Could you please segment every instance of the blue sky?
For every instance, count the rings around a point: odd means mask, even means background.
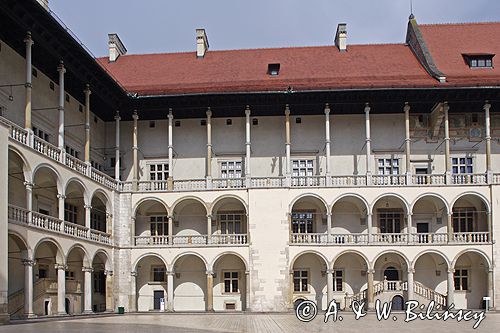
[[[343,22],[348,23],[348,42],[352,44],[404,42],[407,20],[410,13],[410,0],[245,0],[87,0],[81,1],[49,0],[50,7],[97,57],[107,55],[107,33],[117,32],[125,44],[130,54],[190,51],[195,51],[195,28],[203,28],[207,30],[211,49],[230,49],[299,46],[327,45],[332,43],[337,24]],[[414,13],[419,23],[430,23],[500,21],[500,1],[486,0],[413,0]]]

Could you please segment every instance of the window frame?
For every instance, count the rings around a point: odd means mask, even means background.
[[[244,234],[244,230],[245,218],[244,212],[240,211],[221,211],[216,214],[217,224],[217,231],[222,235],[227,235]],[[231,223],[233,232],[232,233],[228,233],[229,228],[228,227]],[[236,223],[239,222],[239,233],[236,232]],[[234,219],[235,216],[240,216],[240,221]],[[222,224],[225,223],[225,232],[223,232]],[[233,218],[233,219],[228,219],[229,216],[233,216]]]
[[[225,179],[240,179],[244,177],[244,165],[243,160],[242,158],[239,158],[235,159],[225,159],[218,161],[219,169],[219,174],[220,178]],[[240,165],[239,169],[238,170],[237,165]],[[229,168],[230,165],[233,165],[233,167]],[[231,173],[234,176],[230,177]],[[239,177],[235,176],[239,175]]]
[[[170,175],[170,167],[167,161],[161,160],[157,160],[159,161],[148,161],[146,164],[148,179],[150,181],[167,181]],[[162,175],[162,179],[158,180],[158,175]],[[162,170],[160,171],[158,170],[158,166],[161,166]],[[151,170],[152,167],[154,167],[154,171]],[[154,175],[154,177],[151,176]],[[166,166],[166,171],[165,169]]]
[[[169,236],[168,232],[169,230],[169,220],[168,215],[148,215],[148,221],[150,228],[150,236],[152,237],[165,236]],[[162,229],[163,233],[161,234],[158,233],[159,227],[157,226],[162,225]],[[158,220],[159,218],[163,218],[164,220],[162,221]],[[153,234],[153,227],[154,225],[155,234]],[[155,221],[152,220],[154,219]]]
[[[402,160],[399,156],[391,155],[389,156],[377,156],[375,159],[376,166],[377,170],[377,175],[386,176],[394,176],[401,175],[401,164]],[[390,161],[390,165],[386,165],[388,161]],[[380,173],[381,169],[383,169],[383,173]],[[390,170],[390,172],[386,173],[387,170]],[[393,172],[397,169],[397,173]],[[380,163],[382,160],[382,166]]]
[[[468,154],[467,154],[462,157],[458,157],[454,156],[451,157],[451,170],[453,175],[469,175],[474,173],[474,157]],[[462,166],[467,171],[470,166],[470,172],[466,171],[462,172]],[[462,162],[463,159],[463,164]],[[457,172],[454,171],[456,170]]]
[[[477,229],[476,225],[477,221],[477,210],[473,207],[453,207],[452,212],[452,227],[454,233],[466,233],[473,232]],[[466,216],[457,216],[457,214],[463,213],[464,211]],[[472,220],[468,222],[469,218],[468,213],[472,214],[471,215]],[[462,225],[467,230],[462,230]],[[462,224],[462,220],[466,220]],[[459,228],[454,228],[457,226]]]
[[[240,286],[241,286],[240,279],[241,276],[240,271],[230,270],[223,270],[221,273],[221,282],[222,291],[221,293],[226,295],[231,294],[239,294],[241,293]],[[226,291],[226,282],[228,282],[229,283],[230,291]],[[236,282],[237,291],[234,291],[234,282]],[[231,275],[227,278],[226,279],[226,274],[227,274]],[[236,274],[236,277],[233,276],[233,274]]]
[[[381,234],[401,234],[405,223],[404,211],[400,209],[390,209],[383,208],[385,209],[377,209],[377,214],[378,226]],[[390,223],[391,225],[392,232],[388,232],[387,224],[384,229],[382,226],[382,219],[385,219],[384,223]],[[395,216],[397,213],[400,218],[398,222],[399,224],[399,231],[396,231],[398,228],[396,228],[397,224]],[[391,216],[382,217],[382,214],[387,215],[393,215]]]
[[[157,283],[166,283],[166,267],[163,265],[151,265],[150,272],[150,282]],[[156,275],[154,274],[162,274],[161,271],[163,271],[162,280],[156,280]],[[157,270],[159,271],[154,271]]]
[[[64,221],[69,222],[74,224],[78,224],[78,208],[77,206],[70,203],[65,202],[64,205]]]
[[[316,210],[293,210],[291,213],[290,217],[291,229],[293,234],[310,234],[315,233],[315,225],[316,219],[315,221]],[[305,224],[304,231],[301,231],[300,225],[301,227],[302,223],[299,222],[303,220],[306,221]],[[300,214],[306,214],[306,216],[304,217],[295,217]],[[310,230],[310,232],[308,227],[309,223],[308,224],[309,219],[311,221],[310,226],[311,224]],[[294,231],[294,225],[297,225],[297,232]],[[311,218],[307,218],[307,214],[311,214]],[[293,222],[297,221],[297,223]],[[298,214],[295,216],[293,215]]]
[[[471,274],[471,269],[466,267],[458,267],[460,268],[455,268],[455,270],[453,274],[454,282],[454,291],[465,292],[470,292],[471,280],[470,282]],[[464,286],[464,279],[466,284],[465,289]],[[464,274],[465,271],[465,276]],[[458,284],[457,283],[458,280]]]
[[[311,269],[297,268],[293,270],[293,293],[296,294],[308,294],[311,292],[309,287],[311,279],[310,270]],[[298,285],[299,287],[297,291],[296,284],[296,280],[299,280]],[[300,273],[298,275],[296,278],[296,273]],[[304,278],[303,273],[307,273],[306,274]],[[304,285],[304,280],[306,280],[306,282]],[[304,290],[304,286],[305,284],[305,288]]]
[[[345,279],[345,274],[344,269],[334,269],[332,273],[333,275],[333,291],[336,292],[344,292],[345,290],[344,281],[345,283],[344,277]],[[340,290],[338,290],[338,284],[340,278]],[[340,273],[340,276],[338,276],[338,273]]]

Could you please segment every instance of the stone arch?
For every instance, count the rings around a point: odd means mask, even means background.
[[[32,181],[32,169],[28,160],[16,147],[9,145],[8,148],[9,153],[11,152],[17,156],[21,161],[23,164],[23,171],[24,179],[27,183]]]
[[[410,205],[410,212],[414,213],[413,212],[415,205],[418,201],[427,197],[432,197],[437,199],[441,201],[446,209],[446,213],[448,214],[451,212],[450,205],[449,205],[447,200],[441,195],[436,193],[430,192],[426,193],[423,193],[418,196]]]
[[[241,204],[244,208],[245,212],[245,214],[248,214],[248,208],[246,203],[243,199],[238,196],[229,194],[225,195],[223,195],[216,198],[210,205],[209,209],[207,210],[209,215],[212,215],[214,212],[214,208],[225,200],[229,199],[233,199],[241,203]]]
[[[34,245],[32,253],[33,257],[33,260],[35,260],[37,250],[39,246],[46,242],[50,243],[55,246],[56,250],[57,248],[57,253],[55,254],[56,260],[58,264],[65,264],[66,262],[66,256],[65,256],[61,246],[55,239],[48,237],[39,240],[35,246]]]
[[[485,196],[480,193],[473,191],[468,191],[463,193],[462,193],[455,197],[452,201],[450,205],[450,206],[452,210],[454,206],[458,200],[466,196],[470,196],[479,198],[485,206],[488,215],[491,211],[491,207],[490,204],[488,200]]]
[[[325,199],[321,196],[317,194],[313,193],[304,193],[294,198],[290,203],[289,207],[289,211],[291,212],[295,204],[300,201],[300,200],[305,198],[310,197],[314,198],[318,200],[323,204],[324,208],[324,209],[327,213],[329,210],[329,206]]]
[[[71,177],[66,183],[64,189],[64,195],[67,195],[67,192],[69,187],[72,183],[76,183],[81,187],[83,194],[84,203],[85,205],[89,205],[90,203],[89,191],[87,186],[86,186],[82,180],[76,177]]]
[[[91,257],[88,252],[86,248],[81,244],[79,243],[74,243],[68,250],[66,256],[66,262],[71,253],[76,249],[80,250],[83,255],[82,258],[82,262],[83,266],[88,267],[92,266],[91,265]]]
[[[410,268],[415,269],[415,265],[419,259],[423,256],[427,254],[433,254],[437,255],[442,258],[445,262],[448,269],[450,266],[450,262],[447,256],[442,252],[438,250],[430,249],[426,249],[428,250],[424,250],[418,253],[410,264],[411,265]]]
[[[350,193],[345,193],[338,196],[334,199],[332,203],[329,207],[329,211],[331,212],[336,203],[337,203],[341,200],[349,197],[353,197],[358,199],[365,205],[366,211],[367,213],[371,212],[371,208],[367,200],[362,196],[356,193],[348,192]]]
[[[213,270],[218,260],[227,255],[233,255],[239,258],[243,263],[245,267],[245,270],[248,271],[249,269],[249,267],[247,261],[243,256],[236,252],[232,251],[224,251],[216,256],[210,263],[208,267],[208,270]]]
[[[357,250],[345,250],[336,255],[330,263],[329,268],[333,269],[336,261],[342,256],[348,254],[354,254],[360,256],[365,262],[367,269],[371,268],[370,267],[370,262],[364,253],[361,252]]]
[[[132,217],[137,215],[137,212],[141,205],[148,201],[154,201],[162,205],[165,209],[168,215],[169,214],[170,216],[171,212],[168,206],[164,201],[157,197],[153,197],[149,196],[141,199],[134,205]]]
[[[25,259],[30,259],[31,257],[31,248],[26,240],[21,234],[16,232],[17,231],[9,230],[8,232],[8,236],[13,236],[13,239],[16,243],[19,248],[25,248],[28,253],[28,257]]]
[[[179,204],[180,204],[184,201],[191,200],[193,200],[201,204],[205,209],[208,215],[209,209],[209,208],[206,202],[205,202],[200,198],[196,196],[188,195],[190,196],[184,196],[178,199],[172,204],[171,209],[171,214],[173,214],[173,213]]]
[[[191,255],[196,257],[200,259],[204,264],[207,271],[209,270],[209,264],[207,260],[200,254],[192,251],[188,251],[186,252],[181,253],[177,255],[176,255],[172,261],[171,267],[173,271],[175,266],[175,265],[179,259],[183,258],[183,257]]]
[[[105,249],[98,249],[94,254],[92,258],[92,264],[99,256],[101,259],[101,260],[105,261],[105,269],[108,270],[112,270],[113,267],[110,255],[109,255]],[[105,260],[102,259],[105,258]]]
[[[408,214],[410,211],[409,205],[405,198],[401,195],[393,192],[390,192],[382,194],[375,199],[370,207],[371,207],[371,209],[370,213],[373,214],[373,210],[378,202],[382,199],[387,198],[393,197],[398,199],[402,204],[405,214]]]
[[[32,178],[31,182],[35,184],[35,179],[39,171],[44,169],[48,169],[55,177],[57,188],[58,193],[63,193],[63,188],[62,177],[60,173],[53,167],[50,164],[46,163],[39,163],[34,169],[32,173]]]
[[[384,255],[391,254],[395,254],[400,256],[404,261],[404,264],[405,262],[407,268],[410,268],[410,262],[409,260],[404,253],[398,250],[390,249],[383,251],[376,256],[371,263],[370,267],[371,269],[375,269],[375,265],[377,261],[378,260]]]
[[[307,254],[311,254],[319,256],[323,261],[326,267],[328,268],[330,267],[328,259],[320,252],[315,250],[305,250],[307,251],[303,251],[294,256],[294,257],[290,262],[290,266],[289,264],[290,270],[293,270],[293,267],[298,258],[299,258],[303,255]]]
[[[491,269],[492,267],[492,263],[488,255],[481,250],[473,248],[469,248],[461,251],[456,255],[451,263],[451,268],[454,268],[458,259],[463,255],[470,252],[473,253],[474,253],[482,257],[488,265],[488,269]]]
[[[152,252],[148,252],[141,255],[141,256],[136,259],[132,266],[133,271],[137,271],[137,266],[141,260],[149,256],[155,257],[161,260],[165,266],[168,271],[171,271],[171,268],[166,261],[160,254]]]

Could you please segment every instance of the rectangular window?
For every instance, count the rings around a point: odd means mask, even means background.
[[[462,208],[453,208],[453,232],[474,232],[475,209],[471,207],[464,207]]]
[[[452,173],[455,174],[472,174],[473,172],[473,158],[471,157],[465,157],[461,158],[452,158]]]
[[[464,290],[464,291],[468,290],[468,286],[469,272],[467,269],[455,269],[454,276],[454,284],[455,290]]]
[[[334,291],[341,292],[339,291],[343,291],[343,271],[341,270],[335,270],[333,273],[334,287]]]
[[[222,213],[218,215],[218,220],[219,228],[222,234],[238,234],[242,233],[242,227],[243,215],[239,213]]]
[[[95,272],[93,273],[94,285],[94,292],[101,294],[104,294],[105,292],[105,276],[104,271],[99,271],[101,272]]]
[[[66,153],[73,157],[74,157],[78,159],[79,157],[79,152],[75,149],[69,146],[66,146],[65,149]]]
[[[149,164],[149,179],[152,181],[166,181],[168,178],[169,174],[169,170],[168,163],[156,163],[154,164]]]
[[[308,292],[308,288],[309,272],[306,270],[294,270],[293,274],[294,292]]]
[[[401,233],[401,223],[403,216],[403,212],[399,211],[379,210],[378,213],[380,229],[380,233]]]
[[[78,211],[77,207],[71,204],[67,203],[64,204],[65,212],[65,221],[77,224],[77,219]]]
[[[100,164],[92,160],[91,161],[91,165],[93,168],[98,170],[101,171],[103,170],[103,166]]]
[[[378,161],[378,174],[381,175],[399,175],[399,159],[395,158],[379,158]]]
[[[40,129],[36,127],[32,127],[34,135],[43,140],[47,142],[49,142],[50,135],[46,132],[45,131]]]
[[[226,162],[221,162],[220,166],[221,168],[221,178],[241,178],[242,176],[242,162],[240,161],[224,161]]]
[[[299,159],[295,160],[292,160],[292,176],[295,177],[302,177],[313,176],[314,174],[314,167],[313,160],[311,159]]]
[[[168,216],[162,215],[158,216],[154,215],[156,216],[150,216],[150,226],[151,236],[168,236]]]
[[[493,66],[493,55],[483,54],[485,55],[464,55],[465,58],[468,63],[470,68],[492,68]]]
[[[151,273],[153,282],[165,282],[165,277],[166,271],[164,266],[151,266],[152,273],[151,271]]]
[[[97,230],[100,231],[105,232],[105,220],[106,218],[105,213],[99,211],[93,210],[91,212],[91,229]]]
[[[313,233],[314,212],[310,211],[308,212],[292,212],[291,223],[292,221],[292,233]]]
[[[224,272],[224,293],[238,293],[239,291],[239,283],[238,272]]]

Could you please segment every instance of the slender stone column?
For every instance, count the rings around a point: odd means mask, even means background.
[[[449,107],[447,103],[448,102],[444,102],[443,108],[445,125],[444,123],[445,136],[444,141],[445,139],[445,158],[446,178],[447,184],[451,184],[451,169],[450,148],[450,144],[449,123]]]
[[[67,268],[65,265],[61,264],[55,264],[55,269],[57,273],[57,284],[58,288],[57,295],[57,314],[60,315],[66,315],[65,299],[66,299],[66,285],[65,273]]]
[[[171,107],[169,110],[168,117],[168,166],[169,170],[168,175],[168,180],[167,187],[168,185],[168,190],[173,190],[173,115]]]
[[[415,270],[412,268],[411,267],[408,271],[407,283],[408,287],[407,296],[408,294],[408,300],[415,300],[414,297],[414,276]]]
[[[412,215],[411,213],[407,215],[407,235],[408,239],[407,241],[408,243],[412,242],[411,235],[412,237],[412,227],[413,229],[412,222]]]
[[[246,139],[245,143],[246,149],[245,173],[246,180],[247,184],[247,188],[250,187],[251,169],[251,132],[250,119],[251,111],[249,106],[247,104],[245,111],[246,120],[245,125],[246,131]]]
[[[210,311],[214,311],[213,304],[213,274],[215,274],[211,271],[206,271],[207,279],[207,311],[212,312]]]
[[[92,276],[93,268],[91,267],[82,267],[82,271],[84,272],[84,313],[92,313]]]
[[[251,295],[250,288],[250,282],[251,284],[250,277],[250,271],[245,271],[245,293],[246,291],[245,300],[245,307],[243,310],[247,311],[250,307],[251,302],[250,301],[250,293]]]
[[[367,305],[369,310],[373,310],[374,308],[374,274],[375,270],[371,269],[367,269],[367,284],[368,282],[367,289],[367,300],[368,304]]]
[[[91,214],[92,206],[88,205],[84,205],[85,213],[85,226],[88,230],[88,237],[90,237],[91,221]]]
[[[495,307],[495,302],[494,287],[493,289],[494,282],[493,269],[489,267],[488,272],[487,292],[487,296],[490,297],[490,301],[488,303],[488,307],[490,307],[486,310],[494,309]]]
[[[113,312],[114,307],[113,294],[113,271],[109,270],[105,270],[104,273],[106,277],[106,287],[105,285],[106,291],[105,290],[106,295],[106,312]]]
[[[58,194],[57,196],[58,200],[58,219],[62,221],[60,227],[60,231],[62,232],[66,231],[64,230],[65,210],[65,202],[66,196],[62,194]]]
[[[367,221],[368,240],[368,243],[370,243],[374,240],[372,238],[373,230],[373,222],[372,215],[371,213],[367,213],[366,217]]]
[[[173,223],[174,217],[171,215],[169,215],[168,218],[168,242],[171,246],[173,243]]]
[[[448,269],[447,274],[448,272],[447,279],[447,304],[448,308],[451,304],[454,304],[454,292],[455,288],[454,283],[454,275],[455,269]]]
[[[23,259],[22,262],[25,268],[25,274],[24,272],[25,277],[24,290],[24,307],[25,317],[28,318],[34,317],[33,306],[33,268],[35,261],[27,259]]]
[[[410,126],[410,117],[409,113],[410,111],[410,107],[408,103],[406,101],[404,108],[403,108],[405,115],[405,144],[406,166],[406,182],[407,184],[411,184],[412,180],[411,175],[411,150],[410,152],[411,147]]]
[[[290,185],[291,173],[291,141],[290,120],[290,111],[288,103],[285,108],[285,133],[286,137],[285,137],[286,159],[286,167],[285,165],[286,176],[288,181],[288,185]]]
[[[327,239],[328,243],[330,243],[332,239],[332,215],[329,211],[326,215],[327,229]]]
[[[294,299],[294,273],[293,268],[289,273],[289,298],[290,308],[293,309],[294,305],[293,303]]]
[[[207,215],[207,242],[209,245],[212,241],[211,237],[212,235],[212,215]]]
[[[31,142],[33,133],[32,130],[32,46],[34,43],[31,36],[31,32],[28,31],[26,37],[24,41],[26,45],[26,79],[25,88],[26,92],[25,109],[25,128],[30,135]]]
[[[133,271],[132,273],[131,271],[131,283],[130,288],[131,286],[131,292],[129,300],[129,304],[130,312],[137,312],[137,300],[136,291],[137,285],[136,287],[137,272]]]
[[[326,185],[329,186],[331,185],[331,166],[330,168],[331,163],[330,159],[331,159],[331,148],[330,125],[330,110],[328,102],[327,104],[326,102],[324,111],[325,115],[325,167]]]
[[[59,114],[59,119],[58,142],[58,147],[61,151],[61,162],[64,162],[65,144],[65,88],[64,75],[66,71],[62,59],[57,69],[59,73],[59,104],[58,108]]]
[[[365,142],[366,150],[366,169],[367,185],[371,185],[371,177],[372,173],[371,166],[371,142],[370,121],[370,112],[371,108],[367,102],[364,109],[365,115],[365,120],[366,144]]]
[[[492,242],[493,238],[492,218],[492,216],[491,212],[489,212],[489,210],[486,214],[487,219],[488,235],[488,242]]]
[[[492,175],[491,154],[491,135],[490,116],[490,112],[491,104],[489,104],[487,100],[483,107],[483,108],[485,112],[485,132],[486,154],[486,167],[487,177],[488,183],[491,183],[492,179]]]
[[[119,181],[120,179],[121,168],[120,157],[120,122],[121,118],[119,112],[120,111],[116,111],[115,120],[115,180]]]
[[[173,312],[174,310],[174,272],[167,272],[167,304],[166,304],[168,313],[169,312]]]
[[[90,164],[90,98],[91,92],[89,84],[87,84],[84,91],[85,97],[85,147],[84,151],[85,163]]]
[[[28,212],[28,216],[27,217],[28,221],[26,222],[31,223],[32,221],[33,201],[33,195],[32,193],[34,184],[29,182],[24,182],[24,183],[26,190],[26,208]]]
[[[207,117],[207,121],[206,125],[207,131],[207,149],[206,170],[206,176],[207,188],[211,188],[212,186],[212,125],[211,121],[212,113],[210,107],[209,107],[206,113]]]
[[[453,231],[452,218],[452,214],[448,214],[447,217],[447,226],[448,240],[449,244],[451,242],[453,242]]]
[[[136,110],[135,109],[132,118],[133,116],[133,144],[132,148],[133,156],[133,167],[132,172],[133,180],[133,190],[135,191],[137,190],[138,182],[138,128],[138,121],[139,117]]]
[[[334,291],[334,285],[333,276],[334,270],[330,269],[329,268],[326,272],[327,282],[327,306],[330,304],[333,299]]]

